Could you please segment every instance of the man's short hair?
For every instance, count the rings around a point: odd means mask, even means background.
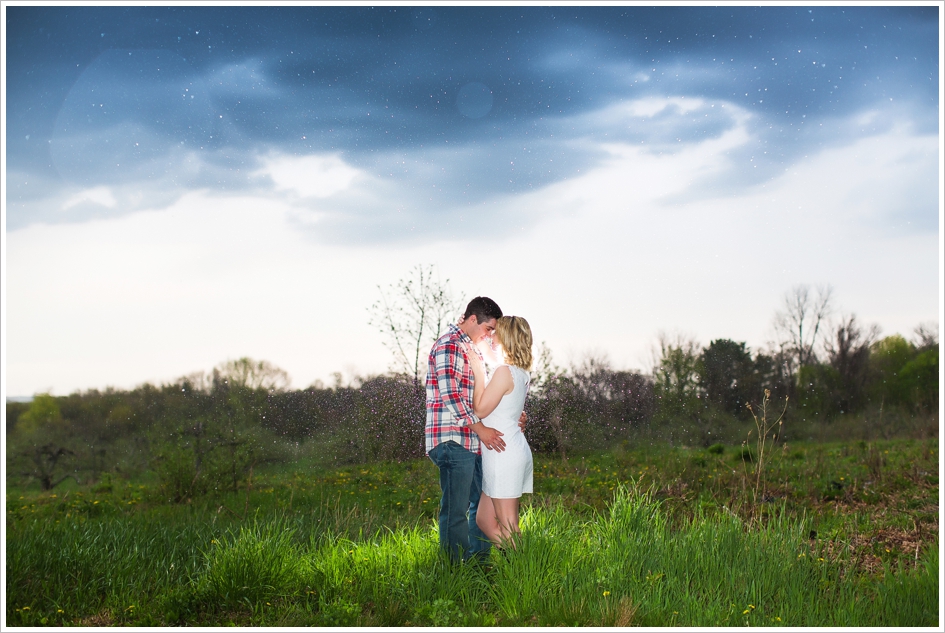
[[[502,318],[503,314],[501,309],[496,302],[489,298],[479,296],[470,301],[463,316],[465,320],[474,314],[477,318],[477,322],[481,324],[492,319],[497,319]]]

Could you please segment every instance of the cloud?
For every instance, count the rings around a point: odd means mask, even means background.
[[[60,208],[64,211],[82,203],[87,202],[110,208],[114,208],[117,202],[109,187],[100,186],[78,192],[67,199]]]
[[[263,159],[263,167],[254,174],[269,176],[278,190],[292,192],[301,197],[328,198],[349,188],[359,174],[359,170],[352,168],[336,155],[321,156],[317,155],[301,156],[288,156],[282,155]]]
[[[548,221],[553,214],[545,210],[535,213],[514,202],[529,194],[590,172],[633,146],[651,157],[693,152],[712,155],[713,160],[676,173],[679,185],[661,194],[662,205],[687,204],[734,195],[775,178],[796,161],[799,147],[772,146],[770,137],[784,132],[761,114],[728,101],[696,97],[647,95],[638,99],[609,103],[595,110],[538,121],[504,139],[486,127],[482,139],[402,147],[392,151],[282,152],[277,145],[193,149],[185,144],[172,145],[166,157],[134,163],[126,173],[127,181],[108,186],[118,204],[76,206],[69,218],[74,220],[168,206],[189,190],[206,189],[222,197],[240,192],[284,198],[290,203],[292,223],[311,237],[322,243],[379,244],[450,238],[471,239],[487,233],[494,222],[508,221],[525,227]],[[867,124],[871,133],[885,132],[894,114],[875,109],[817,126],[816,133],[841,145],[858,139]],[[13,226],[32,209],[52,221],[63,220],[42,207],[42,199],[13,210]],[[908,124],[899,124],[896,134],[913,134]],[[921,195],[935,195],[929,178]],[[111,130],[116,139],[129,133]],[[229,124],[218,133],[227,138]],[[67,196],[58,206],[71,203]],[[928,226],[917,219],[914,226]]]

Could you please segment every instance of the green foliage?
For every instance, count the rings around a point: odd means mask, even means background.
[[[924,411],[934,411],[937,407],[939,399],[939,350],[937,346],[922,352],[905,364],[899,374],[899,379],[908,401],[912,402],[917,409]]]
[[[706,368],[696,342],[680,338],[673,342],[660,339],[661,356],[655,369],[653,390],[657,405],[653,420],[656,426],[664,428],[666,439],[674,443],[709,445],[716,439],[720,418],[730,417],[722,408],[710,406],[700,382],[700,371],[705,376]]]
[[[172,503],[178,503],[206,493],[207,489],[207,477],[201,478],[195,467],[195,463],[191,452],[174,446],[170,446],[160,453],[157,460],[157,476],[159,484],[158,493],[162,499]]]
[[[814,418],[821,417],[831,417],[840,412],[840,403],[837,398],[840,392],[841,378],[840,373],[834,368],[828,365],[820,364],[801,366],[797,373],[797,403],[802,415]]]
[[[413,622],[419,626],[448,627],[456,627],[467,626],[467,622],[471,619],[453,599],[436,598],[433,602],[423,604],[413,611]]]
[[[324,602],[320,603],[316,620],[317,626],[332,627],[345,627],[357,625],[362,610],[359,605],[339,598],[337,598],[331,602]]]
[[[873,376],[872,384],[873,400],[877,402],[881,401],[888,405],[907,404],[910,395],[908,385],[902,380],[901,373],[915,354],[915,347],[899,335],[893,335],[876,342],[871,348],[870,363]]]
[[[660,403],[660,413],[672,415],[694,415],[696,411],[703,408],[699,400],[699,347],[691,341],[678,341],[674,343],[663,341],[661,345],[661,357],[658,365],[654,370],[654,392]]]
[[[64,421],[56,398],[48,394],[37,394],[30,404],[28,410],[20,415],[17,422],[16,432],[26,435],[37,433],[49,427],[63,427]]]
[[[5,404],[6,418],[6,432],[8,436],[15,430],[19,417],[28,410],[31,403],[17,401],[7,400]]]
[[[210,417],[202,417],[181,426],[162,443],[156,442],[157,447],[155,463],[162,498],[176,503],[209,493],[218,494],[225,491],[235,492],[246,482],[254,466],[259,462],[274,461],[274,457],[268,457],[260,431],[247,425],[241,428]]]

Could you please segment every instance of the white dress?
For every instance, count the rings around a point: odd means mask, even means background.
[[[530,379],[528,372],[516,366],[507,365],[511,372],[514,388],[511,393],[504,395],[494,411],[481,421],[487,426],[502,431],[506,449],[501,453],[482,446],[482,492],[493,498],[519,498],[524,493],[533,493],[533,462],[531,450],[519,425],[519,419],[523,410]]]

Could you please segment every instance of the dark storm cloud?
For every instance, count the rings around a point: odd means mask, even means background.
[[[602,154],[584,141],[631,142],[659,152],[722,135],[735,121],[712,104],[731,103],[752,114],[753,141],[731,154],[733,168],[725,179],[694,185],[688,196],[716,195],[778,174],[799,155],[882,131],[895,121],[907,120],[919,133],[937,131],[938,61],[937,7],[47,7],[7,7],[8,228],[40,221],[76,220],[165,204],[190,189],[263,191],[272,184],[256,176],[266,154],[335,153],[372,176],[390,195],[414,197],[399,214],[352,197],[333,206],[337,226],[374,226],[378,239],[412,234],[416,225],[435,231],[445,211],[485,207],[498,196],[531,190],[570,177],[600,161]],[[644,96],[702,98],[701,109],[681,115],[670,107],[651,117],[611,124],[589,115]],[[42,202],[56,193],[103,185],[114,188],[114,205],[74,204],[65,214]],[[867,132],[844,121],[865,107],[879,111]]]

